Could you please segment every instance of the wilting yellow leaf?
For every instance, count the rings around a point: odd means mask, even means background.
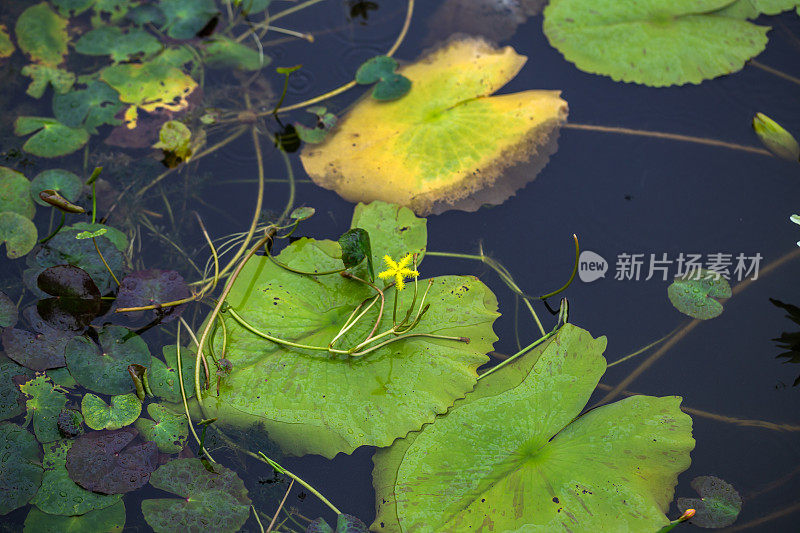
[[[508,47],[498,49],[482,39],[468,38],[453,41],[398,71],[412,81],[412,88],[406,96],[392,102],[379,102],[367,97],[355,105],[323,144],[306,146],[301,158],[306,170],[317,184],[336,191],[351,202],[380,200],[409,206],[419,214],[437,213],[453,208],[474,210],[484,203],[501,203],[535,175],[555,149],[555,137],[567,114],[567,105],[558,91],[534,90],[499,96],[490,96],[517,75],[527,59]],[[512,168],[529,162],[524,180]]]

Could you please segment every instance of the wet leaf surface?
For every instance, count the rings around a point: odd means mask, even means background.
[[[270,57],[266,55],[262,55],[257,51],[224,36],[219,35],[205,42],[204,54],[205,60],[205,65],[211,68],[220,68],[227,67],[238,69],[253,71],[258,70],[268,65],[271,61]]]
[[[399,65],[395,59],[387,56],[377,56],[370,59],[360,66],[356,73],[355,80],[358,84],[376,84],[371,94],[374,99],[381,101],[395,100],[405,95],[411,88],[411,81],[404,76],[395,72]]]
[[[179,379],[179,374],[177,370],[177,348],[173,345],[164,346],[162,350],[164,361],[155,357],[151,358],[151,365],[148,372],[149,381],[153,394],[168,402],[177,403],[182,401]],[[184,347],[181,351],[181,366],[184,388],[187,399],[193,397],[195,388],[194,375],[196,349]],[[205,377],[201,371],[201,386],[205,384]]]
[[[43,512],[35,507],[31,509],[25,520],[23,533],[118,533],[123,530],[126,520],[126,510],[123,502],[120,501],[111,506],[94,510],[80,516],[66,516],[54,515]]]
[[[0,292],[0,327],[4,328],[16,326],[18,318],[18,313],[16,305],[4,292]]]
[[[699,494],[700,498],[678,498],[677,505],[680,512],[692,508],[697,511],[690,521],[693,525],[705,528],[721,528],[733,524],[737,519],[742,507],[742,499],[733,486],[721,479],[713,476],[700,476],[693,479],[691,483],[692,488]]]
[[[134,393],[112,396],[109,405],[102,398],[90,393],[86,393],[81,400],[81,410],[88,427],[95,430],[107,429],[112,431],[134,423],[141,413],[142,403]]]
[[[25,93],[34,98],[41,98],[50,85],[56,94],[64,94],[69,92],[75,82],[75,74],[64,69],[46,65],[33,64],[25,66],[21,71],[21,74],[32,79]]]
[[[79,515],[98,509],[109,507],[119,502],[122,496],[116,495],[97,494],[78,485],[71,479],[66,466],[68,456],[74,446],[88,435],[84,435],[75,440],[69,439],[62,440],[45,446],[45,454],[43,463],[45,470],[42,485],[32,502],[41,510],[52,515]]]
[[[109,325],[103,327],[98,334],[100,346],[86,336],[76,337],[67,344],[65,351],[66,362],[70,372],[77,382],[92,391],[103,394],[114,395],[133,392],[134,385],[128,372],[128,366],[132,364],[149,365],[150,355],[147,345],[140,337],[124,327]]]
[[[43,332],[35,333],[20,329],[6,328],[2,334],[2,339],[4,350],[9,357],[18,363],[37,372],[66,366],[65,353],[65,348],[67,344],[74,335],[67,332],[59,332],[53,329],[47,329]]]
[[[135,490],[145,485],[158,465],[158,448],[154,442],[133,443],[138,433],[135,429],[128,427],[119,430],[87,433],[76,439],[67,456],[66,465],[70,478],[85,489],[104,494],[119,494]]]
[[[44,292],[55,297],[43,299],[37,302],[37,311],[42,318],[59,329],[80,331],[90,324],[101,312],[101,293],[87,272],[78,267],[71,265],[58,265],[44,270],[37,278],[37,286]]]
[[[115,304],[116,308],[139,307],[165,303],[179,300],[189,297],[191,293],[184,279],[176,271],[152,269],[134,272],[122,280]],[[161,318],[163,323],[178,319],[186,304],[147,311],[142,311],[126,313],[130,318],[137,319],[155,315],[155,318]]]
[[[119,125],[122,121],[116,118],[116,114],[123,108],[119,98],[118,93],[107,84],[99,81],[92,81],[84,89],[74,90],[62,95],[56,94],[53,99],[53,109],[55,117],[64,125],[70,127],[82,127],[92,134],[97,134],[97,127],[104,125]]]
[[[71,128],[62,124],[54,119],[45,117],[23,116],[15,120],[14,129],[16,135],[21,136],[33,134],[23,145],[23,150],[33,155],[49,158],[59,157],[73,152],[84,146],[89,138],[89,133],[81,128]]]
[[[20,384],[20,391],[27,396],[26,405],[28,412],[26,417],[32,418],[34,432],[38,441],[42,444],[62,439],[58,425],[58,421],[61,411],[65,408],[67,400],[66,391],[52,382],[46,375],[40,374],[28,382]]]
[[[156,533],[198,529],[226,533],[234,533],[244,524],[248,517],[251,502],[244,484],[234,472],[220,465],[214,465],[215,474],[208,472],[199,459],[178,459],[161,466],[152,476],[150,481],[153,486],[176,495],[181,498],[150,499],[142,502],[142,512],[147,522]]]
[[[0,166],[0,212],[13,212],[32,220],[35,213],[35,206],[27,191],[29,191],[31,184],[23,174],[10,168],[6,167]]]
[[[185,447],[189,432],[186,414],[177,413],[166,407],[159,404],[151,404],[146,408],[150,419],[141,418],[136,421],[135,426],[145,440],[155,442],[162,453],[173,454],[180,452]]]
[[[18,45],[33,61],[48,65],[58,65],[66,54],[68,41],[67,28],[67,20],[61,17],[52,10],[45,1],[26,9],[17,20],[15,30]]]
[[[64,408],[59,414],[57,425],[61,436],[69,439],[74,438],[84,433],[83,423],[84,419],[80,411],[74,409]]]
[[[33,375],[32,371],[19,365],[0,353],[0,420],[6,420],[15,417],[25,412],[25,397],[19,389],[18,382],[26,382]]]
[[[32,434],[15,424],[3,421],[0,425],[0,515],[4,515],[26,504],[34,497],[42,482],[42,469],[40,465],[40,457],[39,446]]]
[[[133,29],[123,32],[123,30],[115,26],[100,26],[82,35],[74,45],[76,51],[84,55],[104,56],[109,55],[114,62],[128,61],[132,56],[143,55],[149,55],[157,52],[163,47],[156,37],[141,29]]]
[[[45,190],[54,190],[71,202],[76,201],[80,195],[83,185],[82,181],[73,173],[64,169],[49,169],[41,172],[34,177],[29,186],[30,195],[34,202],[43,206],[47,206],[51,205],[40,199],[40,193]]]
[[[731,297],[731,288],[729,282],[724,278],[706,270],[702,269],[696,272],[688,272],[682,276],[676,278],[668,288],[668,296],[674,307],[679,311],[693,318],[704,320],[714,318],[722,313],[723,305],[715,299],[726,299]]]

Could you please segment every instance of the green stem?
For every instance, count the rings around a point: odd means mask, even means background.
[[[403,334],[394,338],[390,339],[359,352],[355,352],[348,354],[354,357],[360,357],[392,343],[414,337],[423,337],[469,343],[469,338],[463,337],[448,336],[426,333],[410,333],[408,334]],[[385,333],[394,333],[393,329]],[[379,337],[375,337],[369,341],[371,342]]]
[[[65,212],[61,211],[61,219],[59,224],[55,230],[46,237],[39,241],[38,240],[39,244],[43,244],[47,242],[57,234],[63,226],[65,222],[66,214]]]
[[[330,351],[334,353],[347,354],[348,352],[343,350],[329,349],[328,347],[305,345],[296,343],[275,337],[259,330],[243,319],[232,307],[229,306],[221,312],[228,312],[243,328],[244,328],[254,334],[275,343],[300,349],[304,349],[320,351]]]
[[[651,348],[666,340],[671,336],[681,329],[681,327],[678,327],[663,337],[643,347],[638,350],[623,357],[607,365],[607,368],[614,366],[632,358],[645,352]]]
[[[286,475],[303,486],[305,488],[314,495],[334,512],[339,516],[343,513],[336,507],[319,492],[301,478],[283,467],[268,457],[262,452],[258,452],[258,456],[260,456],[261,460],[268,464],[277,471]]]
[[[478,380],[482,379],[502,368],[513,361],[517,358],[526,353],[554,335],[560,330],[555,328],[554,330],[535,341],[507,359],[498,364],[479,376],[478,375]]]
[[[296,12],[321,2],[325,0],[307,0],[307,1],[290,8],[284,10],[274,15],[270,15],[268,20],[271,23],[279,19]]]
[[[121,286],[119,281],[109,266],[100,250],[95,238],[91,237],[98,254],[106,268],[118,286]]]

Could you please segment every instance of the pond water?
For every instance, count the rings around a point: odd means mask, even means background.
[[[451,211],[428,217],[428,251],[477,255],[479,249],[503,265],[526,294],[546,294],[565,284],[576,262],[573,236],[608,269],[601,278],[584,282],[589,256],[570,286],[547,302],[556,308],[560,297],[569,299],[569,322],[608,340],[605,357],[610,363],[660,340],[647,350],[607,369],[586,408],[634,394],[683,397],[682,406],[692,419],[691,465],[679,475],[673,498],[697,497],[690,483],[698,476],[715,476],[732,485],[742,498],[741,514],[725,531],[795,531],[800,509],[800,385],[795,386],[800,367],[776,356],[786,351],[775,339],[798,328],[772,300],[800,306],[799,228],[788,220],[797,211],[798,165],[765,152],[752,128],[752,116],[762,111],[791,132],[800,132],[800,18],[795,10],[754,21],[772,27],[765,52],[738,72],[693,84],[663,88],[621,82],[581,71],[550,45],[542,30],[543,15],[523,16],[518,2],[507,2],[478,26],[436,17],[445,2],[428,0],[415,4],[408,32],[394,55],[404,65],[458,31],[482,31],[529,58],[522,71],[498,92],[506,94],[532,89],[559,90],[569,105],[568,124],[561,129],[557,150],[539,176],[502,204],[471,212]],[[58,158],[37,157],[22,150],[26,138],[13,133],[16,116],[52,116],[52,86],[39,100],[25,94],[29,81],[21,70],[29,61],[19,51],[0,61],[4,88],[0,164],[19,171],[30,179],[47,169],[63,168],[86,180],[95,166],[103,166],[96,217],[128,234],[126,270],[165,269],[178,271],[188,281],[197,280],[210,254],[193,212],[197,211],[213,240],[249,230],[255,207],[260,156],[266,179],[260,223],[275,221],[293,193],[293,206],[314,206],[316,215],[302,222],[293,235],[336,240],[349,229],[354,204],[310,181],[297,152],[287,153],[296,183],[289,185],[284,155],[269,139],[295,120],[311,125],[313,116],[300,109],[251,121],[237,114],[251,104],[254,111],[269,112],[280,97],[284,78],[273,67],[303,66],[289,76],[283,106],[291,106],[350,82],[361,63],[392,48],[408,13],[406,2],[319,1],[270,24],[314,37],[312,42],[274,29],[263,36],[263,53],[273,61],[258,74],[213,67],[189,72],[196,80],[203,75],[202,97],[192,96],[189,111],[159,118],[143,148],[105,144],[113,126],[102,124],[84,147]],[[336,507],[370,525],[376,517],[372,445],[328,459],[321,455],[285,456],[261,434],[251,429],[242,447],[264,452],[326,496]],[[477,261],[429,255],[420,271],[424,278],[448,274],[475,275],[497,295],[501,316],[494,324],[496,362],[542,336],[528,311],[490,267]],[[676,310],[666,294],[680,260],[697,253],[706,264],[714,254],[728,254],[734,294],[719,317],[698,322]],[[219,422],[210,424],[205,445],[219,463],[238,473],[266,524],[289,486],[290,477],[232,447],[215,432]],[[206,156],[180,164],[169,174],[150,145],[165,118],[184,119],[197,139],[201,116],[214,107],[218,122],[206,128],[206,149],[245,126],[244,134]],[[306,516],[335,523],[336,514],[296,482],[283,505],[281,531],[303,531]],[[31,258],[8,259],[1,255],[1,288],[22,312],[40,297],[21,283]],[[148,484],[125,495],[125,531],[151,531],[142,511],[143,500],[187,495]],[[170,316],[140,333],[154,356],[174,342],[178,322]],[[24,502],[2,517],[4,530],[67,531],[67,521],[48,526],[25,523],[33,506]],[[201,301],[184,308],[182,317],[199,335],[223,283]],[[367,89],[358,86],[324,101],[327,110],[341,117]],[[200,46],[200,39],[183,39],[173,25],[144,24],[145,31],[165,42]],[[57,227],[61,214],[53,208],[37,206],[34,220],[41,240]],[[70,65],[78,76],[90,77],[109,62],[101,55],[86,55]],[[92,27],[91,11],[70,18],[70,61],[76,39]],[[0,5],[0,23],[10,30],[29,2],[9,2]],[[149,321],[130,322],[112,314],[94,318],[90,331],[112,322],[137,329]],[[533,300],[533,307],[549,332],[558,320],[540,301]],[[736,262],[739,255],[760,267],[737,280]],[[84,387],[68,388],[67,406],[80,410]],[[190,433],[180,458],[199,457],[199,447]],[[217,33],[228,29],[226,3],[219,4]],[[274,14],[303,3],[274,0],[268,10]],[[74,200],[91,211],[91,192],[87,186]],[[112,531],[114,520],[96,530],[77,522],[70,531]],[[483,420],[501,434],[512,420]],[[255,154],[250,126],[258,127],[261,156]],[[261,531],[258,522],[249,514],[242,531]],[[662,132],[690,137],[681,141],[641,132]],[[670,520],[680,516],[674,498],[666,514]],[[232,505],[219,498],[207,504],[217,510]],[[374,387],[374,383],[335,384],[329,387]],[[86,215],[68,215],[68,224],[90,220]],[[629,259],[641,261],[639,273],[626,268]],[[666,268],[648,276],[654,258]],[[703,138],[725,142],[728,146],[703,144]],[[241,35],[247,27],[241,20],[232,35]],[[186,22],[193,11],[189,9],[175,20]],[[25,414],[8,420],[25,426]],[[107,401],[110,393],[89,387]],[[12,498],[12,489],[4,487],[2,498]],[[116,284],[110,283],[106,296],[114,296]],[[509,23],[505,36],[494,30]],[[141,197],[137,192],[157,180]],[[612,520],[604,530],[618,530]],[[17,328],[32,329],[21,319]]]

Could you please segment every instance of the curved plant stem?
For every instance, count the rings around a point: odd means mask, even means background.
[[[516,359],[521,356],[556,334],[560,329],[554,329],[554,330],[540,338],[495,366],[478,376],[478,380],[482,379],[507,365]]]
[[[751,65],[774,75],[796,84],[800,86],[800,78],[795,77],[785,73],[779,70],[764,64],[763,64],[753,59],[749,61]]]
[[[726,528],[726,532],[729,533],[746,530],[754,527],[759,526],[771,521],[793,513],[799,511],[800,511],[800,502],[796,502],[796,503],[762,517],[731,528]]]
[[[92,236],[92,240],[99,256],[104,265],[118,286],[121,286],[119,281],[109,266],[100,250],[95,238]]]
[[[562,287],[552,292],[545,295],[539,297],[540,300],[544,300],[548,298],[556,295],[566,290],[573,282],[578,271],[579,263],[580,251],[579,242],[576,234],[573,234],[573,236],[575,247],[575,260],[573,270],[569,279]]]
[[[181,395],[184,407],[184,411],[187,417],[188,425],[195,439],[199,444],[201,441],[194,427],[188,405],[183,379],[181,349],[180,332],[181,324],[183,324],[191,334],[191,332],[188,325],[182,317],[179,318],[180,322],[177,329],[176,350],[176,359]],[[210,462],[216,462],[207,450],[203,447],[203,452]]]
[[[325,0],[308,0],[297,5],[279,12],[274,15],[270,15],[269,20],[271,23],[279,19],[296,12],[321,2]]]
[[[319,492],[309,484],[299,477],[283,467],[271,459],[261,452],[254,454],[248,452],[248,454],[257,458],[266,463],[279,472],[284,474],[300,484],[319,499],[323,503],[338,515],[343,513],[337,508]]]
[[[292,479],[289,486],[286,491],[266,531],[266,533],[271,532],[277,520],[279,514],[284,505],[289,494],[292,488],[294,483],[294,479]]]
[[[42,239],[38,241],[39,244],[43,244],[47,242],[51,239],[60,231],[63,226],[65,222],[66,217],[66,213],[62,211],[61,216],[60,222],[56,228],[49,235]],[[52,222],[52,217],[51,220]]]
[[[259,330],[251,325],[232,308],[228,307],[220,312],[229,313],[240,326],[258,336],[277,344],[289,346],[294,348],[321,351],[331,351],[335,353],[346,354],[348,351],[332,349],[327,347],[307,345],[296,343],[275,337]]]
[[[772,153],[766,149],[753,146],[744,145],[700,137],[646,130],[641,130],[622,127],[618,127],[594,125],[574,123],[565,123],[562,128],[597,132],[621,134],[687,142],[731,149],[770,157],[774,157]]]
[[[643,362],[598,402],[595,406],[604,404],[609,402],[615,398],[637,378],[690,332],[704,321],[698,319],[694,319],[682,328],[659,349]],[[758,279],[762,278],[786,263],[800,256],[800,247],[796,249],[769,264],[761,271]],[[732,290],[732,295],[731,299],[742,292],[752,284],[754,280],[748,279],[736,285]]]
[[[357,83],[353,80],[341,86],[326,93],[310,99],[288,106],[282,108],[277,113],[283,113],[309,106],[328,99],[343,93],[357,85]],[[412,19],[414,8],[414,0],[408,0],[408,7],[404,23],[398,36],[391,48],[387,51],[386,56],[393,56],[406,37]],[[259,116],[265,116],[273,114],[274,110],[260,112],[255,115]],[[281,13],[271,18],[273,22],[277,16]],[[295,7],[299,8],[301,4]]]
[[[607,364],[607,368],[609,368],[628,360],[645,352],[651,348],[657,345],[666,340],[671,336],[680,330],[680,326],[663,337],[613,362]]]

